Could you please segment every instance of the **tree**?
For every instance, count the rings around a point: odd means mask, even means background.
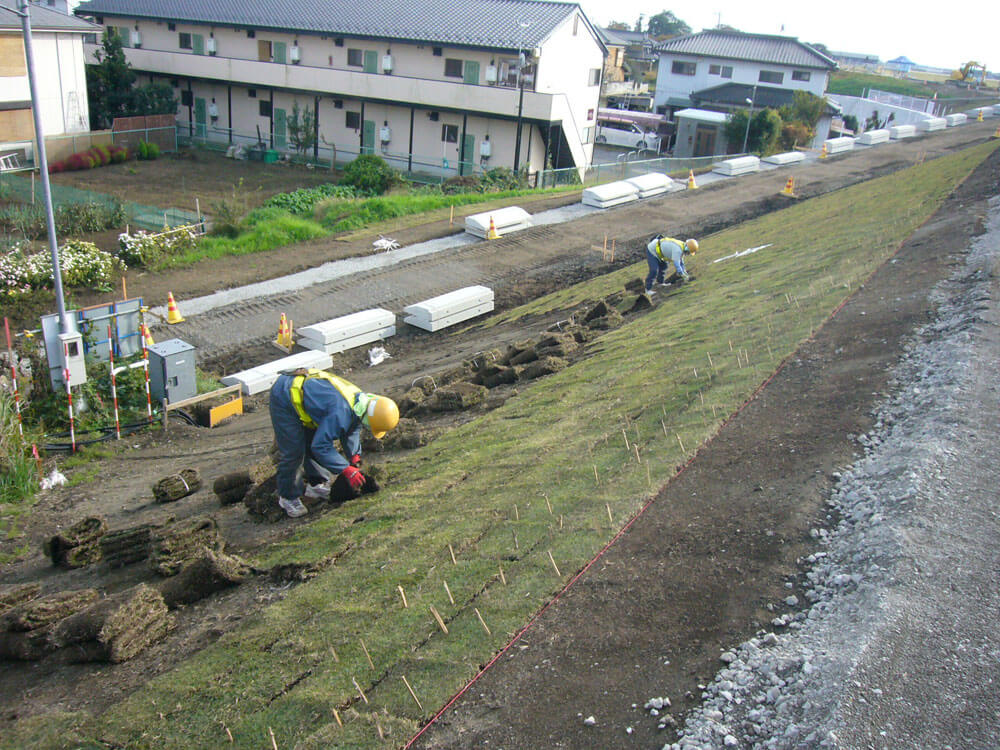
[[[826,108],[826,102],[824,98],[803,90],[796,90],[793,94],[793,100],[791,104],[781,107],[779,112],[784,122],[795,123],[800,123],[811,129],[815,128]]]
[[[138,115],[175,114],[177,109],[177,101],[172,87],[167,83],[162,81],[141,86],[134,88],[129,114]]]
[[[657,39],[664,39],[690,33],[691,29],[689,25],[675,16],[673,12],[665,10],[658,14],[651,17],[648,24],[648,31],[649,35]]]
[[[747,124],[749,114],[748,110],[738,110],[731,115],[724,128],[727,142],[732,149],[742,149],[744,138],[746,138],[746,149],[748,153],[756,153],[760,155],[767,155],[774,152],[781,135],[783,123],[777,111],[772,109],[764,109],[759,111],[750,118],[749,130]]]
[[[615,30],[630,31],[631,29],[630,25],[624,22],[618,21],[613,21],[606,27],[609,29]]]
[[[292,114],[288,120],[287,125],[290,145],[302,156],[317,143],[317,131],[314,113],[307,107],[300,109],[296,101],[293,105]]]
[[[121,38],[117,32],[106,30],[102,36],[102,48],[95,52],[97,65],[86,65],[86,78],[91,121],[94,126],[99,129],[110,127],[115,117],[130,115],[133,102],[133,87],[136,77],[125,57]]]

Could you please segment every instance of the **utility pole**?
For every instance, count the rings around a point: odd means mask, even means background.
[[[38,95],[32,43],[32,35],[28,0],[19,0],[19,6],[17,10],[1,6],[21,16],[24,48],[29,85],[36,142],[36,163],[39,170],[46,216],[47,230],[53,268],[54,290],[62,333],[69,333],[75,330],[68,321],[64,300],[60,265],[54,218],[43,129],[40,110],[40,99]]]
[[[523,101],[524,89],[524,82],[523,69],[525,61],[525,55],[523,49],[524,32],[530,25],[531,23],[519,22],[520,32],[518,47],[518,66],[517,75],[519,94],[516,129],[515,150],[513,168],[515,173],[519,170],[519,166],[522,132]]]

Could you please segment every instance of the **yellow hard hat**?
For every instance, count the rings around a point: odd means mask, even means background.
[[[690,238],[692,239],[687,239],[685,244],[687,249],[690,254],[694,254],[699,250],[699,245],[696,239]]]
[[[364,420],[376,439],[381,439],[389,431],[397,426],[399,419],[399,410],[397,404],[390,398],[379,395],[375,395],[369,400]]]

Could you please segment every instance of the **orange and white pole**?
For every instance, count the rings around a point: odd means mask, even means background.
[[[116,436],[117,441],[121,439],[120,428],[119,410],[116,385],[116,376],[114,364],[114,343],[112,339],[112,330],[110,324],[108,327],[109,360],[114,413]]]
[[[21,411],[19,390],[17,380],[16,369],[9,326],[9,319],[4,317],[6,339],[8,351],[8,355],[11,373],[13,393],[18,424],[19,435],[23,438],[23,419]]]
[[[68,412],[70,428],[71,450],[74,454],[76,450],[75,435],[75,429],[73,405],[73,401],[70,380],[70,372],[68,366],[63,368],[63,371],[68,401]],[[64,361],[68,361],[68,344],[64,344]]]

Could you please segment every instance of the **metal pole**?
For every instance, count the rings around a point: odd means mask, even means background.
[[[757,86],[754,84],[752,96],[750,103],[750,110],[748,114],[745,135],[743,144],[742,153],[746,153],[750,123],[753,107],[755,100]]]
[[[28,76],[34,126],[37,143],[38,164],[45,208],[48,236],[53,268],[54,290],[62,333],[68,333],[72,331],[67,315],[64,299],[60,264],[49,178],[44,136],[40,111],[40,104],[35,77],[31,27],[28,0],[20,0],[18,13],[21,17],[26,65]]]

